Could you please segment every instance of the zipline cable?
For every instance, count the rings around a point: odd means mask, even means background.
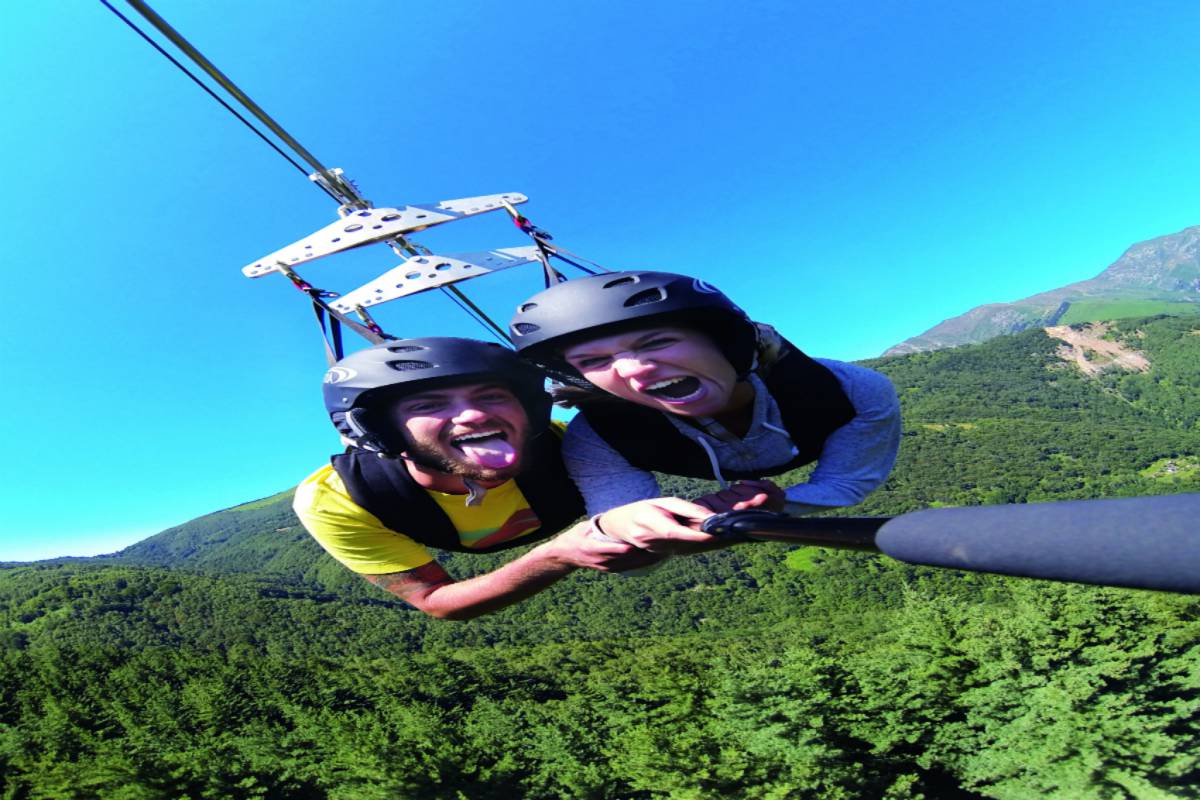
[[[314,156],[276,122],[201,53],[142,0],[125,0],[141,15],[241,104],[326,180],[331,183],[339,183],[338,179]],[[347,185],[351,198],[357,202],[366,201],[352,186]]]
[[[142,0],[125,0],[133,8],[282,141],[315,169],[321,180],[314,180],[318,187],[344,208],[351,206],[370,207],[369,203],[352,183],[328,169],[177,31]],[[136,25],[106,0],[99,0],[109,10],[294,167],[311,180],[316,178],[286,153],[281,148]],[[440,290],[497,340],[511,347],[511,340],[506,331],[456,287],[448,286]],[[314,298],[318,319],[322,318],[322,310],[328,312],[335,326],[341,316],[323,303]],[[420,250],[398,235],[392,243],[415,254]],[[564,258],[568,262],[586,272],[590,270]],[[340,358],[340,337],[335,348]],[[326,347],[329,352],[329,341],[326,337]]]
[[[295,168],[307,177],[309,172],[284,151],[227,102],[206,85],[194,74],[124,15],[106,0],[99,0],[102,4],[198,86],[220,104],[252,132]],[[335,194],[321,187],[332,199],[338,200]]]

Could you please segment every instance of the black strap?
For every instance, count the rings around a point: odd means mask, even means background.
[[[818,459],[828,435],[854,418],[856,413],[835,375],[827,368],[786,343],[790,350],[762,380],[778,405],[785,427],[798,451],[789,461],[751,471],[721,468],[725,477],[738,480],[780,474]],[[595,432],[634,466],[643,470],[700,478],[713,478],[713,470],[707,455],[700,445],[680,433],[663,413],[652,409],[606,398],[580,403],[580,409]]]
[[[328,362],[331,366],[344,356],[341,330],[340,326],[344,325],[357,333],[373,345],[396,338],[385,333],[374,325],[369,326],[352,319],[329,306],[324,299],[339,296],[335,293],[314,287],[284,263],[278,262],[277,267],[293,284],[296,288],[309,296],[322,334]],[[326,314],[329,318],[328,329],[326,323]]]
[[[515,482],[541,523],[539,529],[532,533],[487,547],[468,547],[462,544],[457,529],[427,491],[412,479],[402,459],[380,458],[376,454],[353,448],[333,457],[332,462],[354,502],[372,514],[387,527],[420,543],[437,549],[471,553],[488,553],[526,545],[555,534],[585,514],[583,500],[567,475],[561,459],[561,442],[555,433],[543,433],[528,444],[528,465]]]
[[[462,550],[456,529],[429,494],[412,480],[401,459],[381,458],[376,454],[350,447],[346,452],[332,457],[332,463],[355,503],[371,513],[390,529],[424,544],[442,549]]]
[[[313,309],[322,333],[328,363],[331,366],[344,357],[340,324],[334,317],[329,320],[332,333],[327,331],[325,311],[320,304],[314,302]]]
[[[590,275],[597,275],[608,271],[598,265],[594,265],[602,271],[598,272],[574,260],[563,255],[563,252],[568,252],[561,249],[556,246],[550,254],[565,262]]]

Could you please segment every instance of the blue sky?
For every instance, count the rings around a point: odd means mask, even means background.
[[[154,7],[328,166],[341,166],[379,206],[514,190],[532,197],[523,210],[567,247],[611,268],[649,267],[702,275],[816,356],[863,359],[979,303],[1010,300],[1093,276],[1135,242],[1200,223],[1200,59],[1200,5],[1193,2],[868,2],[820,5],[800,2],[345,3],[154,0]],[[324,354],[305,299],[278,275],[248,281],[239,267],[334,220],[334,204],[96,2],[54,1],[9,8],[0,63],[9,190],[3,194],[3,275],[10,302],[1,339],[7,370],[0,420],[5,463],[0,561],[108,552],[201,514],[284,490],[317,466],[338,446],[319,401]],[[481,336],[481,330],[438,294],[381,306],[377,317],[393,334]],[[420,235],[417,240],[445,253],[525,244],[504,218],[484,216]],[[317,285],[346,292],[399,261],[382,246],[314,263],[303,274]],[[528,268],[465,283],[466,292],[500,319],[542,283]]]

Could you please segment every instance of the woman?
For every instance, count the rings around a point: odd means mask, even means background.
[[[899,406],[891,381],[877,372],[844,362],[810,359],[768,327],[754,323],[720,291],[700,280],[676,274],[638,271],[591,276],[554,285],[521,304],[509,327],[519,352],[555,374],[582,377],[594,391],[582,399],[572,399],[581,412],[570,424],[564,443],[564,460],[592,515],[635,500],[660,496],[653,472],[739,482],[705,501],[715,511],[760,504],[797,513],[856,504],[885,480],[895,461],[900,431]],[[779,474],[816,461],[817,465],[807,481],[782,489],[760,477]]]

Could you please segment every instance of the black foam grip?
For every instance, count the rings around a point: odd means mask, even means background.
[[[883,552],[902,561],[941,567],[1065,581],[1200,594],[1200,493],[1168,496],[996,506],[932,509],[906,514],[883,525],[875,542]]]

